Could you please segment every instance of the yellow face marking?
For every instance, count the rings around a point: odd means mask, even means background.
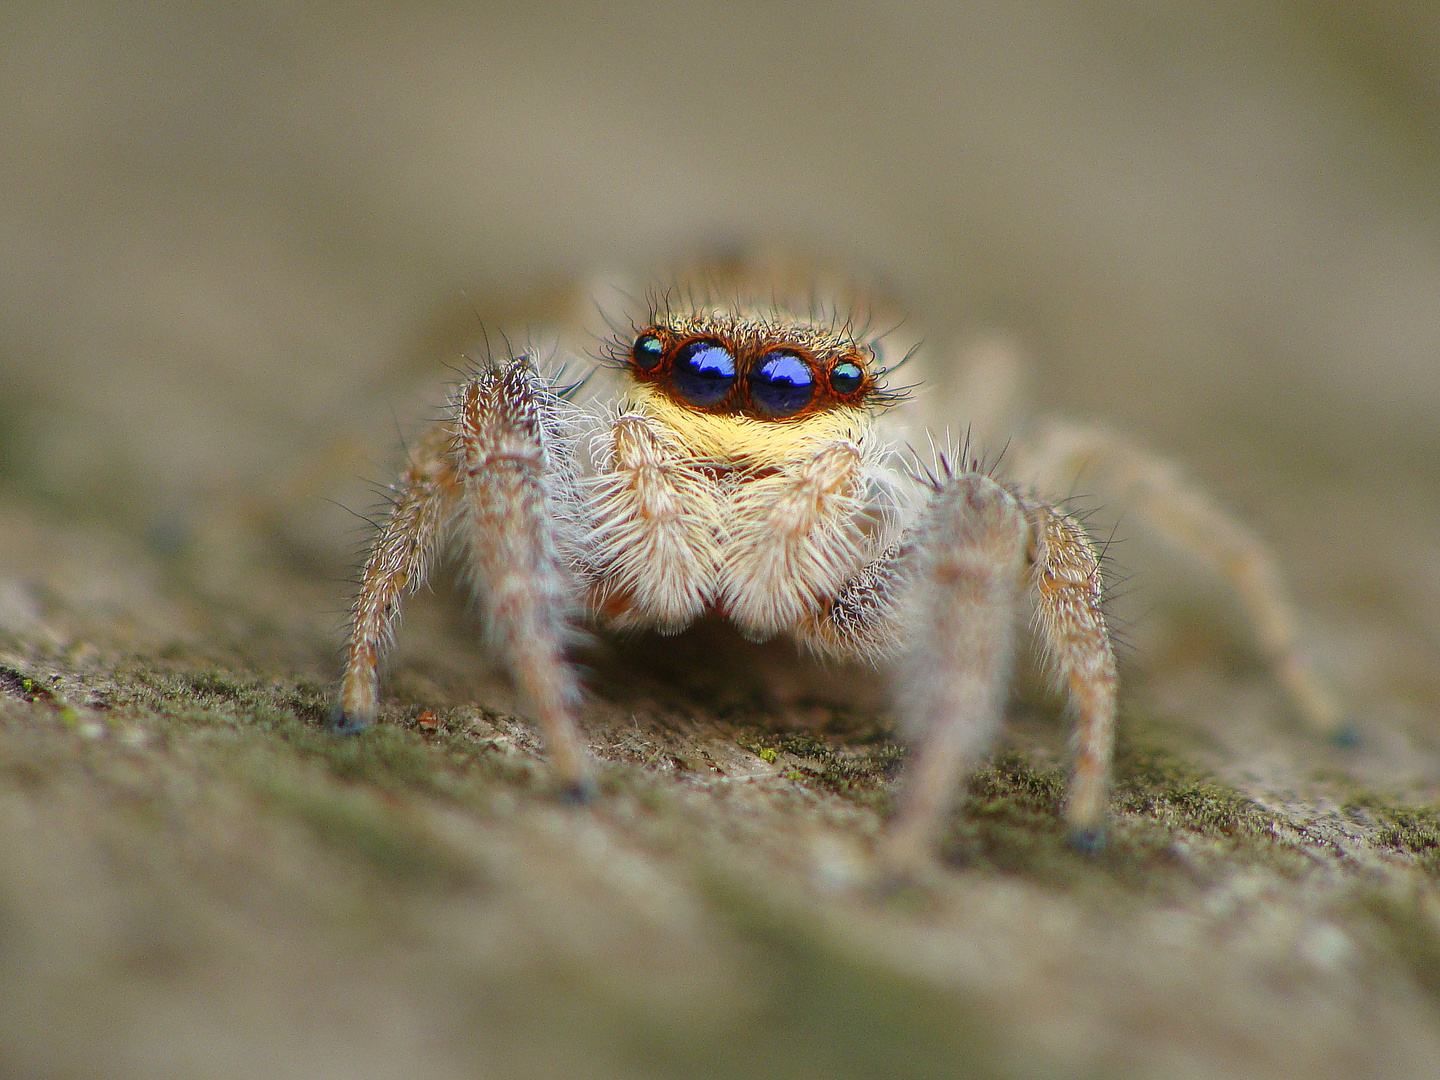
[[[793,420],[767,421],[740,415],[703,412],[678,403],[652,384],[637,384],[630,392],[630,402],[641,412],[660,421],[675,433],[677,439],[694,457],[761,467],[777,466],[813,455],[816,445],[840,439],[859,441],[869,425],[864,410],[844,406],[819,411]]]

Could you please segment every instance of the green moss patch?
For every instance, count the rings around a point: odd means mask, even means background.
[[[841,796],[857,804],[883,810],[889,807],[891,786],[906,756],[906,748],[901,744],[885,737],[835,745],[811,733],[777,732],[750,726],[735,737],[736,744],[770,764],[776,764],[784,758],[794,762],[784,773],[788,778],[821,791]]]
[[[1373,842],[1394,852],[1414,857],[1418,867],[1430,877],[1440,878],[1440,808],[1408,806],[1374,794],[1359,794],[1346,801],[1341,811],[1355,817],[1367,815],[1378,821],[1379,827],[1372,838]]]

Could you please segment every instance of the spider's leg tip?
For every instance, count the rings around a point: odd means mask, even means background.
[[[1328,735],[1327,740],[1332,746],[1344,749],[1352,749],[1358,747],[1364,741],[1357,721],[1353,718],[1346,718]]]
[[[876,899],[883,902],[904,902],[910,899],[920,891],[920,875],[916,870],[891,866],[885,866],[877,873],[870,883],[870,893]]]
[[[337,704],[331,711],[327,724],[328,728],[335,733],[343,735],[355,735],[367,729],[371,723],[370,719],[346,712]]]
[[[564,782],[556,789],[556,798],[562,805],[578,807],[592,804],[599,796],[598,786],[594,780],[588,777]]]
[[[1106,842],[1104,830],[1099,827],[1073,829],[1066,839],[1071,849],[1087,857],[1093,857],[1099,855],[1104,849]]]

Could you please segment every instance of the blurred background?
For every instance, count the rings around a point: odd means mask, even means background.
[[[1108,420],[1182,461],[1276,541],[1307,603],[1373,600],[1404,608],[1431,655],[1440,638],[1440,550],[1433,535],[1440,469],[1440,8],[1417,2],[771,4],[660,3],[309,5],[5,4],[0,26],[0,481],[20,501],[120,522],[167,551],[215,554],[247,524],[310,564],[343,574],[357,539],[349,508],[372,501],[363,481],[389,477],[399,439],[433,403],[479,323],[516,335],[581,310],[596,274],[663,282],[678,259],[763,248],[852,269],[896,301],[942,359],[971,334],[1010,333],[1031,360],[1030,394],[1044,409]]]

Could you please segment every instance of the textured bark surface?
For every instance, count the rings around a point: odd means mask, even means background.
[[[1424,1075],[1440,1052],[1440,831],[1426,728],[1404,723],[1402,694],[1340,666],[1362,709],[1359,747],[1321,746],[1287,722],[1261,669],[1214,621],[1145,648],[1146,666],[1126,683],[1113,828],[1104,853],[1085,859],[1064,846],[1063,722],[1043,696],[1018,697],[1005,747],[971,783],[934,878],[895,894],[866,884],[900,753],[857,672],[812,671],[809,684],[793,679],[793,657],[712,626],[674,640],[643,638],[593,653],[587,735],[604,763],[601,800],[580,811],[553,803],[533,728],[509,713],[510,689],[483,663],[470,617],[446,580],[411,607],[378,727],[354,739],[326,733],[342,590],[258,538],[229,586],[123,533],[9,501],[0,517],[7,568],[0,615],[0,1052],[11,1075],[589,1075],[1118,1075]]]

